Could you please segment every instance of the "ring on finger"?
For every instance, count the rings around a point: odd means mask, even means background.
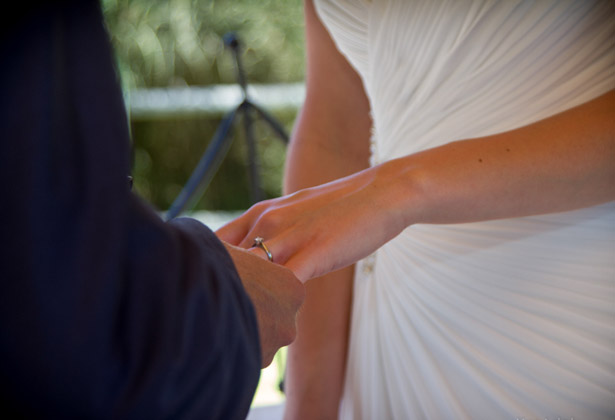
[[[263,238],[258,236],[254,238],[253,248],[254,247],[258,247],[262,249],[266,254],[270,262],[273,262],[273,256],[269,249],[265,244]]]

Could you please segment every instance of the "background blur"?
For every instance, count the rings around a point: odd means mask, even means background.
[[[102,0],[103,9],[116,55],[131,122],[134,153],[133,174],[136,191],[160,210],[167,210],[185,184],[206,148],[223,116],[222,110],[201,110],[197,112],[168,111],[174,106],[172,100],[165,104],[166,112],[136,112],[131,100],[154,88],[183,92],[205,87],[237,84],[236,69],[232,52],[224,46],[223,35],[235,31],[243,45],[241,56],[248,84],[284,85],[304,82],[304,36],[302,0]],[[195,210],[224,211],[242,210],[250,207],[250,200],[246,144],[243,137],[242,121],[236,121],[232,147]],[[280,195],[285,146],[264,123],[256,123],[255,127],[262,186],[267,198]],[[290,134],[297,111],[297,106],[283,106],[268,109]],[[155,107],[161,105],[149,101],[146,106]],[[253,100],[267,110],[267,104]]]

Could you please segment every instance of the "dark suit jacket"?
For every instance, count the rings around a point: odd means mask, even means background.
[[[15,2],[17,11],[6,11],[0,41],[0,242],[0,409],[29,418],[228,419],[245,418],[260,373],[260,352],[255,311],[241,284],[229,255],[210,230],[193,219],[182,219],[166,224],[152,210],[128,190],[129,138],[122,97],[115,74],[110,46],[97,0]]]

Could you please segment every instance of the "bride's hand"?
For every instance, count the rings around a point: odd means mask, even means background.
[[[262,237],[275,262],[284,265],[293,271],[300,280],[304,281],[347,266],[368,255],[399,233],[405,227],[398,202],[399,192],[391,166],[380,165],[336,181],[300,191],[290,195],[258,203],[238,218],[215,232],[222,240],[243,248],[252,248],[255,237]],[[263,250],[254,248],[253,252],[264,254]]]

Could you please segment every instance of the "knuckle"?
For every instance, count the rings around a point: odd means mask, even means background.
[[[255,213],[259,214],[265,211],[270,205],[270,200],[265,200],[254,204],[248,209],[248,213]]]
[[[292,343],[295,339],[297,334],[296,327],[296,323],[294,313],[293,316],[286,322],[282,325],[279,326],[278,335],[279,343],[279,347],[283,347],[288,345]]]
[[[264,368],[268,366],[272,363],[275,354],[274,352],[270,352],[267,354],[262,356],[262,366],[260,367]]]
[[[292,302],[297,311],[301,306],[302,306],[305,300],[306,295],[306,291],[304,285],[300,282],[297,279],[297,284],[295,288],[294,287],[294,292],[292,296]]]
[[[266,231],[275,229],[280,224],[283,219],[283,217],[280,210],[276,208],[269,208],[263,212],[259,218],[258,223],[262,229]]]
[[[288,277],[285,281],[288,286],[287,293],[287,299],[290,304],[292,309],[296,312],[302,305],[305,299],[306,293],[305,286],[299,279],[293,271],[286,267],[283,267],[286,271]]]
[[[283,338],[283,342],[282,346],[285,346],[291,344],[296,338],[297,332],[293,322],[293,326],[289,328],[286,328],[282,338]]]

